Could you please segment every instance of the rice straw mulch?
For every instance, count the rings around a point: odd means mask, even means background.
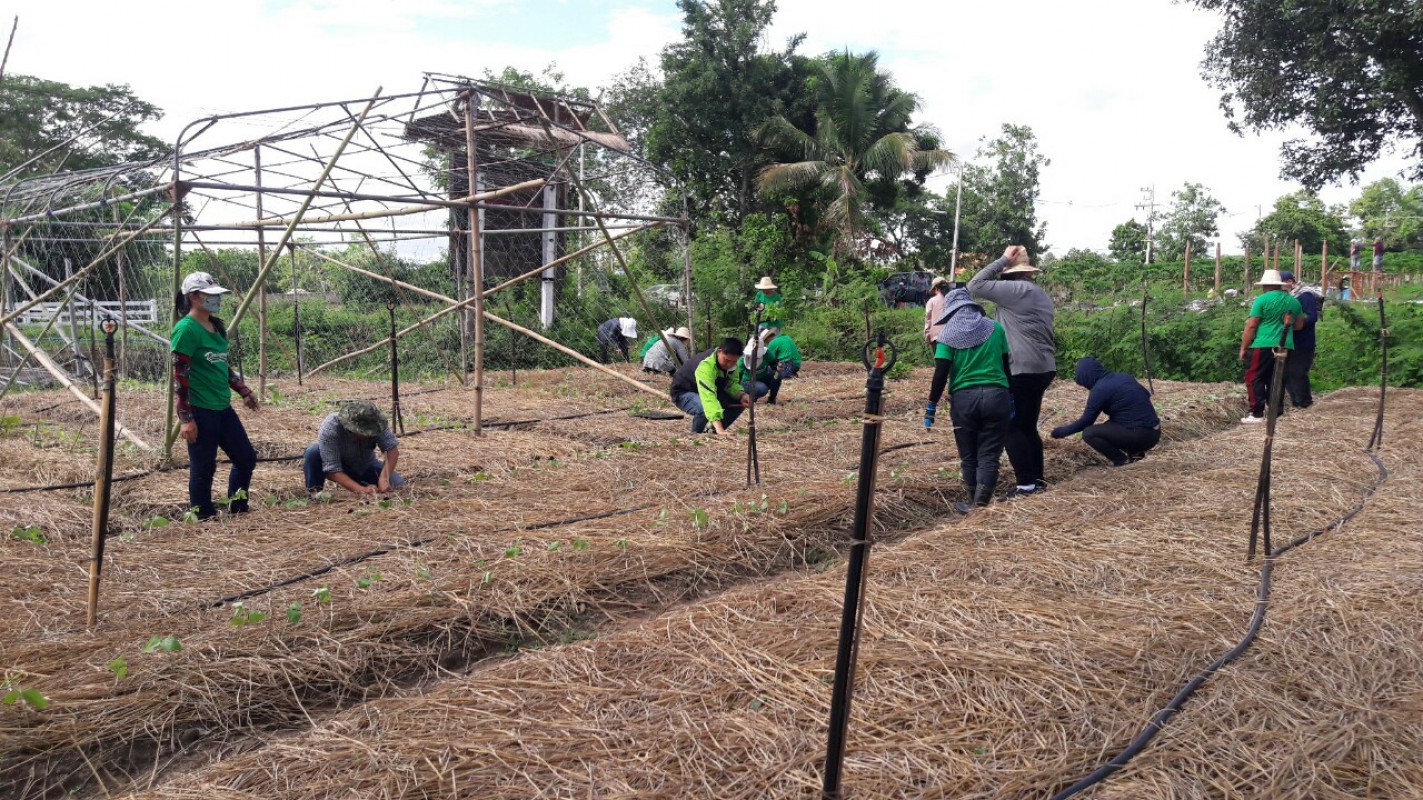
[[[1259,568],[1243,558],[1261,436],[1259,427],[1239,427],[1199,441],[1181,443],[1127,468],[1087,470],[1043,497],[1007,504],[874,551],[846,776],[847,791],[858,797],[1043,798],[1110,757],[1189,678],[1239,639],[1250,617]],[[297,735],[168,780],[138,798],[678,797],[805,797],[817,792],[843,572],[838,570],[730,591],[600,639],[520,655],[413,693],[367,702]],[[1217,675],[1147,752],[1094,796],[1119,798],[1411,796],[1423,782],[1417,719],[1423,691],[1422,558],[1415,513],[1423,469],[1423,392],[1394,392],[1386,461],[1393,476],[1349,524],[1281,558],[1264,636],[1243,658]],[[1347,390],[1283,421],[1276,446],[1275,523],[1277,542],[1340,517],[1371,487],[1373,465],[1360,451],[1371,421],[1368,392]]]
[[[589,418],[475,439],[451,432],[409,439],[410,463],[432,463],[429,479],[448,474],[452,486],[421,489],[411,505],[383,509],[346,502],[295,509],[263,509],[220,528],[224,535],[195,537],[181,525],[142,533],[132,542],[111,542],[103,627],[94,635],[70,631],[82,612],[82,584],[75,569],[68,580],[15,586],[11,593],[34,610],[0,655],[19,684],[39,687],[55,701],[47,712],[0,709],[0,778],[19,796],[150,779],[188,746],[214,755],[217,745],[266,729],[304,726],[331,707],[393,693],[408,683],[526,642],[586,635],[622,615],[661,608],[755,577],[834,558],[852,498],[846,479],[858,445],[858,426],[826,424],[855,419],[856,400],[788,406],[762,416],[765,491],[740,491],[745,452],[735,441],[688,440],[681,424]],[[900,474],[883,485],[881,532],[932,520],[957,487],[944,479],[943,445],[896,451],[885,462]],[[267,593],[247,604],[271,616],[263,625],[229,626],[232,609],[203,610],[211,600],[338,562],[353,552],[390,546],[391,552]],[[1163,404],[1178,403],[1178,430],[1217,428],[1237,411],[1238,399],[1210,387],[1177,386],[1163,393]],[[596,440],[610,427],[633,446],[574,450],[566,463],[525,464],[520,436],[539,449],[573,430]],[[543,530],[533,524],[567,518],[570,512],[625,511],[634,499],[651,501],[645,510]],[[1079,444],[1051,450],[1050,471],[1068,475],[1085,461]],[[144,641],[157,634],[179,636],[185,647],[179,654],[140,653]],[[915,444],[923,435],[908,424],[891,426],[887,444]],[[182,473],[158,473],[153,491],[179,492]],[[129,660],[131,674],[120,681],[104,666],[119,656]],[[282,616],[295,603],[304,603],[303,622],[287,624]],[[901,422],[914,418],[913,399],[893,405]],[[471,462],[504,464],[478,479]],[[849,372],[834,390],[847,390],[864,379]],[[69,545],[76,564],[84,548],[77,536]],[[329,604],[312,597],[318,587],[330,588]],[[1063,395],[1059,405],[1074,407],[1081,396]],[[399,545],[433,538],[423,549]]]

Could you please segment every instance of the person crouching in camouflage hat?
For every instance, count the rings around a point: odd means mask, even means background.
[[[384,493],[405,485],[405,480],[395,470],[399,457],[399,441],[390,430],[386,419],[371,401],[358,400],[347,403],[340,411],[327,416],[319,429],[317,441],[306,449],[304,457],[305,484],[309,494],[320,491],[328,479],[356,494]],[[376,458],[374,451],[377,445],[386,457],[384,462]]]

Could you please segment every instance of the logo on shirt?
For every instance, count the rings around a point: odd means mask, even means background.
[[[203,355],[207,361],[215,364],[220,362],[224,364],[228,362],[228,352],[221,352],[209,351]]]

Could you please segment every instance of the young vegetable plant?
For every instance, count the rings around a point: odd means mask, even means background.
[[[230,619],[230,624],[234,626],[243,626],[264,620],[269,615],[265,612],[245,608],[242,602],[238,602],[233,605],[233,615]]]
[[[46,544],[48,540],[41,528],[37,526],[16,526],[12,531],[12,537],[21,541],[25,541],[34,544],[41,545]]]
[[[9,705],[24,705],[37,710],[43,710],[49,707],[51,701],[38,690],[33,688],[23,688],[15,687],[8,681],[0,685],[0,690],[9,689],[7,693],[0,697],[0,702]]]
[[[373,585],[381,580],[382,576],[377,572],[373,571],[357,580],[357,586],[363,590],[369,589]]]
[[[323,586],[314,590],[312,594],[315,600],[319,604],[330,603],[331,595],[329,587]]]
[[[295,624],[299,623],[302,617],[302,603],[298,601],[294,601],[286,608],[286,616],[290,624]]]
[[[182,645],[179,639],[172,635],[164,635],[166,636],[155,635],[143,646],[143,653],[152,653],[160,651],[169,653],[181,651]]]
[[[106,667],[115,674],[115,681],[124,679],[128,673],[128,664],[125,656],[120,656],[107,663]]]

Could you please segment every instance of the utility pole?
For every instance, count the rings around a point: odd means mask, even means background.
[[[1155,186],[1142,187],[1143,202],[1136,204],[1135,208],[1147,210],[1146,223],[1145,264],[1152,264],[1154,225],[1156,201],[1155,200]]]

